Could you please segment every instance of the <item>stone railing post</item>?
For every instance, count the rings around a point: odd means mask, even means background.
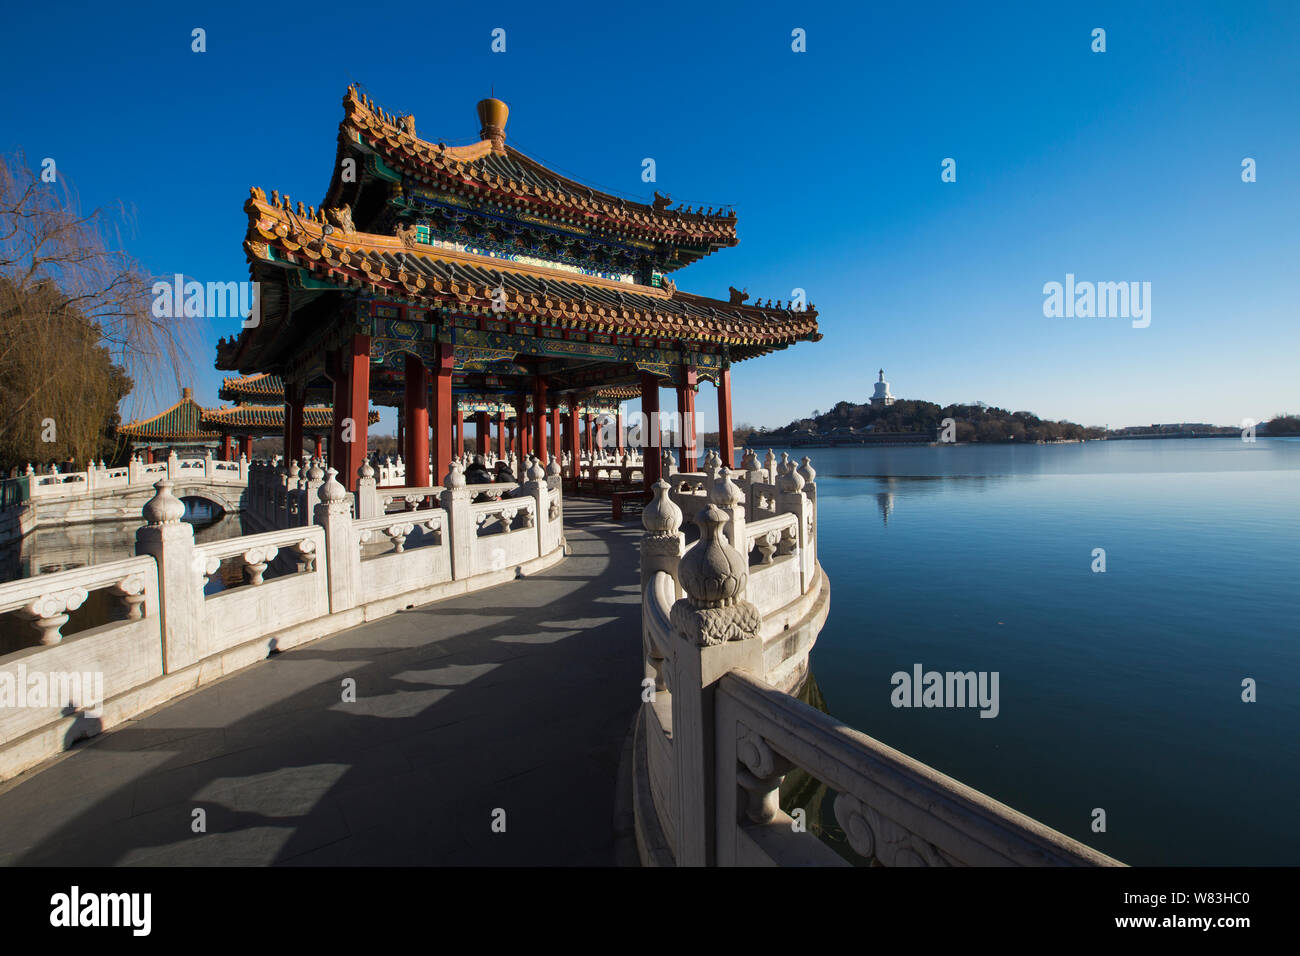
[[[129,460],[127,465],[128,471],[128,486],[136,485],[143,481],[143,463],[138,457],[133,455]]]
[[[466,480],[460,464],[453,462],[449,471],[443,482],[444,489],[441,496],[442,506],[446,513],[447,546],[449,553],[453,580],[469,578],[474,572],[473,562],[475,538],[477,533],[470,509],[471,497],[466,485]]]
[[[715,798],[718,788],[714,755],[714,702],[717,681],[731,670],[745,671],[761,679],[764,671],[759,611],[744,598],[748,575],[746,558],[729,545],[723,532],[728,516],[713,504],[701,510],[696,520],[701,529],[701,540],[680,559],[679,574],[685,596],[671,608],[672,639],[671,688],[676,821],[676,859],[678,866],[707,866],[716,862]]]
[[[249,480],[250,474],[249,470],[250,464],[247,458],[241,452],[239,459],[239,477],[241,482],[247,484]]]
[[[661,479],[652,486],[652,499],[644,507],[642,513],[643,533],[640,546],[641,592],[643,604],[646,599],[646,592],[656,572],[664,572],[672,578],[674,586],[674,599],[680,599],[683,595],[679,579],[679,564],[685,549],[685,535],[680,531],[682,511],[669,495],[670,485]],[[656,692],[663,692],[666,688],[664,675],[665,659],[649,636],[643,614],[643,657],[645,664],[644,677],[654,679]]]
[[[153,556],[157,564],[163,643],[163,667],[165,673],[172,673],[197,662],[201,655],[200,638],[203,621],[203,588],[208,576],[216,571],[216,566],[207,567],[197,564],[192,526],[182,521],[184,504],[172,494],[173,482],[167,478],[155,482],[156,495],[141,508],[146,524],[136,532],[136,554]]]
[[[534,523],[537,539],[539,556],[548,552],[548,523],[546,519],[551,491],[547,473],[538,460],[534,459],[527,472],[528,481],[521,486],[520,493],[532,497],[535,504]]]
[[[173,447],[169,452],[167,459],[167,478],[174,483],[179,479],[179,460],[176,452]]]
[[[356,497],[357,518],[367,518],[379,516],[384,510],[378,494],[375,472],[368,459],[364,459],[359,468]]]
[[[798,520],[795,541],[787,543],[783,542],[778,547],[778,553],[787,553],[795,547],[799,550],[801,577],[801,593],[806,593],[811,585],[814,566],[812,562],[813,555],[811,544],[813,509],[803,491],[804,479],[792,462],[787,462],[777,480],[776,510],[778,514],[794,514]]]
[[[324,483],[325,473],[318,463],[313,461],[307,471],[304,490],[303,525],[312,523],[316,508],[321,501],[320,492]]]
[[[731,544],[745,559],[748,565],[747,551],[745,544],[745,526],[746,522],[745,493],[731,480],[729,467],[723,466],[717,473],[708,494],[708,500],[727,515],[724,531]]]
[[[330,468],[319,490],[319,499],[313,510],[314,523],[323,527],[325,535],[325,555],[326,567],[316,569],[327,573],[331,613],[336,613],[356,606],[359,601],[360,563],[360,547],[352,523],[351,502],[345,488],[338,482],[336,469]]]

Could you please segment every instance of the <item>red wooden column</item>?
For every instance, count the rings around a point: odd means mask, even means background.
[[[731,392],[731,381],[730,366],[722,368],[719,377],[719,384],[717,390],[720,456],[727,468],[736,468]]]
[[[436,343],[434,347],[435,353],[435,363],[432,369],[433,384],[433,399],[431,411],[433,430],[433,447],[432,482],[436,485],[442,484],[450,469],[453,449],[452,440],[452,426],[455,403],[452,391],[452,381],[454,365],[454,347],[447,343]],[[408,459],[408,475],[411,467]]]
[[[558,461],[562,456],[560,417],[558,402],[550,408],[550,450]]]
[[[620,403],[616,411],[615,426],[616,424],[616,453],[621,461],[624,453],[624,421],[623,410],[624,406]]]
[[[478,412],[475,417],[476,433],[476,450],[478,454],[486,455],[490,452],[491,438],[489,412]]]
[[[251,449],[252,435],[245,435],[240,437],[239,442],[239,447],[240,455],[246,460],[251,461]]]
[[[659,445],[659,428],[658,419],[660,408],[658,378],[648,373],[642,373],[641,394],[642,411],[646,420],[645,426],[642,431],[643,453],[643,467],[646,497],[650,496],[652,486],[663,478],[662,459],[662,449]]]
[[[425,470],[429,455],[429,371],[419,357],[408,353],[405,358],[404,391],[405,442],[403,452],[406,466],[405,473],[405,487],[422,487],[427,485],[429,480]]]
[[[498,410],[497,425],[497,457],[501,459],[505,458],[507,454],[507,423],[506,416],[504,411]]]
[[[547,385],[545,379],[538,374],[534,378],[533,401],[533,424],[535,453],[544,467],[548,463],[547,413]]]
[[[458,405],[456,410],[455,421],[456,447],[456,457],[463,457],[465,453],[464,448],[464,415],[463,411]]]
[[[314,457],[319,458],[323,457],[323,436],[318,433],[314,435]]]
[[[516,434],[518,448],[517,453],[521,460],[527,457],[531,452],[531,441],[530,437],[531,421],[528,411],[527,398],[521,395],[516,399],[515,404],[517,413],[516,418],[517,423]]]
[[[228,462],[234,461],[234,440],[232,435],[227,433],[223,435],[222,454],[222,460]]]
[[[595,414],[590,412],[586,417],[586,440],[588,452],[594,459],[596,447],[594,430]]]
[[[581,458],[582,450],[581,429],[580,425],[578,401],[576,396],[571,396],[569,400],[569,450],[573,458],[576,476],[576,468]]]
[[[694,472],[698,464],[698,455],[695,432],[695,398],[698,379],[696,368],[690,367],[682,370],[683,383],[677,390],[680,443],[679,450],[679,469],[684,472]]]
[[[303,445],[303,424],[305,400],[305,391],[301,386],[286,384],[286,409],[284,458],[287,467],[288,462],[301,456]]]
[[[370,355],[370,335],[355,335],[338,353],[338,373],[335,379],[334,423],[331,439],[331,453],[338,460],[331,465],[338,469],[340,478],[350,492],[357,489],[358,471],[367,453],[368,432]]]

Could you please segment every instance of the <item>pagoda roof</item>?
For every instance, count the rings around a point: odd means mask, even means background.
[[[448,146],[419,139],[414,133],[414,117],[389,115],[350,85],[343,99],[345,115],[340,125],[338,155],[331,183],[322,206],[336,208],[357,200],[358,193],[342,180],[343,159],[358,148],[381,158],[388,170],[475,203],[532,221],[543,220],[566,232],[670,248],[672,254],[663,266],[671,271],[721,248],[737,245],[736,217],[732,209],[697,211],[667,208],[671,199],[659,196],[650,204],[628,200],[590,187],[563,176],[505,143],[504,128],[508,111],[504,103],[490,98],[479,103],[483,139],[469,146]]]
[[[137,439],[172,440],[209,440],[221,438],[221,433],[203,430],[203,418],[205,411],[192,397],[192,389],[186,386],[183,390],[181,400],[167,409],[150,418],[118,426],[117,431],[120,436]]]
[[[285,417],[284,405],[269,406],[263,405],[239,405],[233,407],[208,410],[202,415],[205,424],[227,429],[234,428],[263,428],[279,430],[283,429]],[[305,406],[303,418],[304,428],[312,430],[325,430],[333,427],[333,409],[328,406]],[[379,412],[370,409],[368,416],[369,424],[376,424],[379,420]]]
[[[250,221],[244,247],[256,279],[261,266],[300,267],[315,279],[377,295],[407,300],[432,309],[445,308],[462,313],[542,321],[550,325],[593,332],[658,337],[727,345],[733,361],[754,357],[799,341],[819,341],[816,309],[746,305],[738,294],[729,302],[680,291],[668,280],[663,287],[646,286],[416,242],[412,239],[331,228],[328,236],[323,214],[312,217],[294,214],[286,199],[275,205],[256,187],[244,207]],[[266,322],[243,331],[233,351],[220,357],[235,362],[249,340],[269,333]],[[505,315],[498,316],[493,309],[493,290],[504,287]]]
[[[283,398],[285,391],[284,379],[280,376],[264,372],[246,376],[223,378],[222,385],[218,392],[218,399],[243,403],[250,399]]]

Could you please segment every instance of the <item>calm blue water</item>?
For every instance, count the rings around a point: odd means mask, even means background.
[[[818,472],[820,559],[832,583],[831,614],[811,660],[830,711],[845,722],[1100,850],[1132,864],[1300,864],[1300,634],[1296,614],[1300,574],[1300,440],[1196,439],[1029,446],[807,449]],[[1000,715],[983,720],[976,710],[891,707],[891,675],[919,663],[927,670],[1000,672]],[[1242,703],[1242,679],[1257,681],[1258,703]],[[1106,833],[1091,832],[1093,808],[1106,810]],[[1106,573],[1092,572],[1094,548],[1105,548]]]

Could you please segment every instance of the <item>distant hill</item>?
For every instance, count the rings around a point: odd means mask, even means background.
[[[931,441],[939,440],[945,418],[952,418],[955,424],[955,440],[959,442],[1028,442],[1074,440],[1105,437],[1105,430],[1063,421],[1046,421],[1027,411],[1012,412],[996,407],[958,404],[942,407],[932,402],[898,399],[893,405],[875,406],[842,401],[828,411],[795,421],[779,429],[762,433],[762,442],[824,440],[837,443],[913,437]]]

